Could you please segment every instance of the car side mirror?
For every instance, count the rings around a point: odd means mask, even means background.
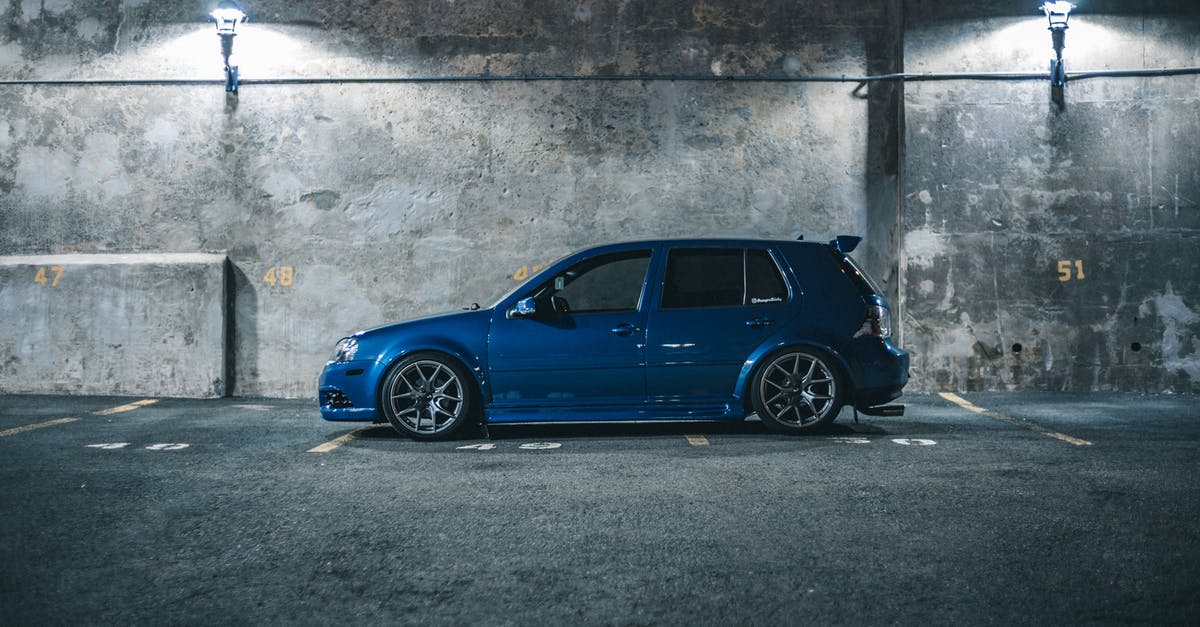
[[[520,300],[515,304],[513,311],[514,317],[534,317],[537,313],[536,299],[532,297],[528,297]]]
[[[551,296],[542,298],[530,297],[520,299],[508,310],[506,317],[510,319],[519,318],[527,318],[543,320],[553,319],[558,314],[565,314],[571,311],[566,300],[557,296]]]

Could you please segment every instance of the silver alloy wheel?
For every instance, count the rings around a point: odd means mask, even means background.
[[[781,423],[799,427],[823,420],[834,410],[837,396],[837,380],[830,368],[817,356],[801,352],[791,352],[778,357],[768,365],[759,380],[758,398],[762,400],[762,408],[770,413],[770,417]]]
[[[420,360],[405,365],[397,375],[391,378],[392,383],[387,391],[387,398],[392,414],[412,433],[427,435],[441,434],[455,427],[467,411],[463,383],[455,372],[445,364],[432,360]]]

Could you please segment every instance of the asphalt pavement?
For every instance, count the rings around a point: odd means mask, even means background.
[[[1200,417],[1195,396],[1111,394],[983,393],[905,396],[905,417],[855,419],[847,409],[828,433],[803,437],[773,436],[755,422],[493,427],[486,438],[429,443],[404,440],[386,426],[323,422],[312,402],[251,399],[210,400],[0,396],[0,625],[110,624],[715,625],[872,624],[1195,624],[1200,616]]]

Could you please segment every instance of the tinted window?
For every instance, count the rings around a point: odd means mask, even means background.
[[[744,301],[743,253],[742,249],[674,249],[669,253],[662,299],[662,309],[713,307],[739,305]]]
[[[865,295],[882,293],[871,278],[849,255],[833,249],[834,258],[838,260],[844,273],[848,276],[858,289],[860,293]]]
[[[770,254],[764,249],[686,248],[669,251],[662,300],[662,309],[673,309],[715,307],[784,302],[789,294],[786,284]]]
[[[760,249],[751,249],[747,251],[746,266],[747,293],[749,304],[759,304],[785,301],[788,296],[787,286],[779,271],[778,267],[768,251]]]
[[[611,311],[636,310],[639,303],[650,258],[650,251],[634,251],[598,256],[581,262],[559,274],[549,283],[542,285],[538,292],[539,297],[555,297],[565,300],[569,311],[577,313]]]

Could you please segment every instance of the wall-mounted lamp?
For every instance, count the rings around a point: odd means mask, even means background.
[[[236,3],[229,0],[222,0],[210,14],[211,19],[216,23],[217,33],[221,40],[221,48],[224,64],[226,82],[225,87],[227,92],[237,94],[238,84],[238,69],[236,65],[231,65],[230,60],[233,50],[233,39],[236,35],[235,29],[237,25],[245,21],[246,15]]]
[[[1052,86],[1060,87],[1066,84],[1066,74],[1062,56],[1062,52],[1065,45],[1065,32],[1068,27],[1068,21],[1071,10],[1076,7],[1073,3],[1063,0],[1044,2],[1040,7],[1047,19],[1052,36],[1052,43],[1055,54],[1055,58],[1051,60],[1050,71]]]

